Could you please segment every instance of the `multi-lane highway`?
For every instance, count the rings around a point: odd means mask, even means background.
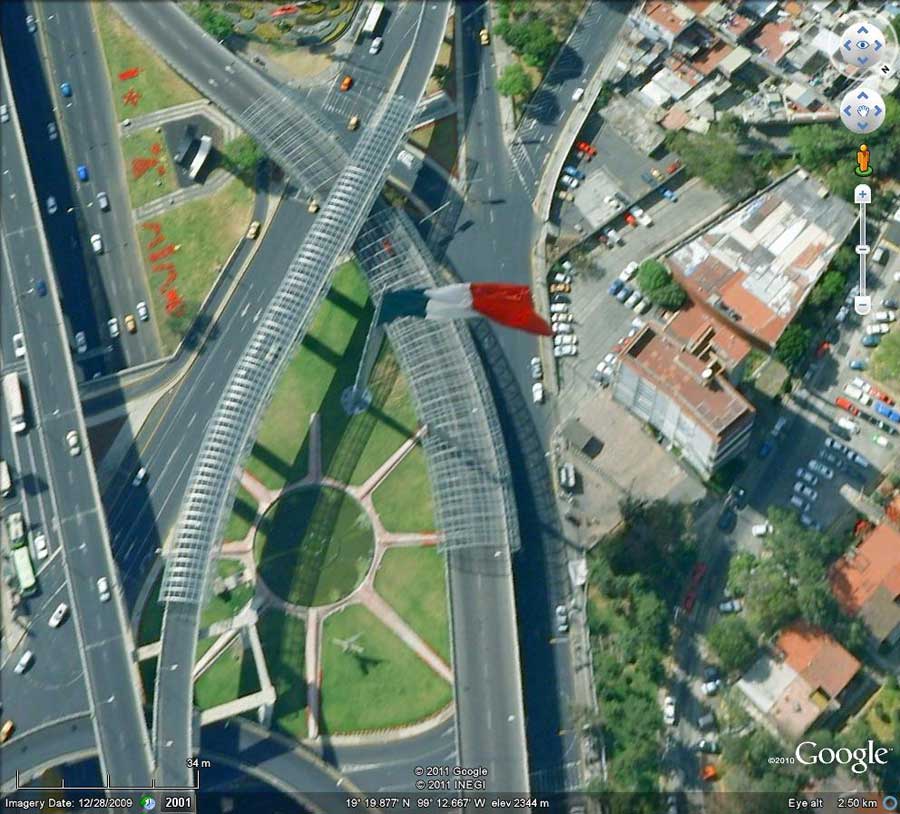
[[[41,505],[41,525],[50,540],[50,548],[60,558],[67,583],[71,617],[67,624],[75,635],[88,690],[89,706],[106,771],[120,784],[147,785],[152,774],[149,747],[137,690],[128,628],[108,546],[105,525],[75,383],[72,362],[59,307],[56,277],[52,272],[23,141],[18,126],[18,115],[4,70],[2,96],[10,102],[13,117],[4,126],[2,181],[4,215],[0,238],[0,262],[7,274],[3,287],[14,304],[17,325],[25,337],[26,353],[21,377],[26,395],[29,430],[15,437],[13,460],[26,463],[33,489],[46,493],[47,501]],[[53,656],[50,650],[47,659],[35,663],[22,679],[52,681]],[[106,576],[114,594],[108,601],[101,601],[96,580]],[[74,455],[66,436],[75,431],[81,451]],[[34,282],[36,278],[46,279],[46,293],[42,297]]]

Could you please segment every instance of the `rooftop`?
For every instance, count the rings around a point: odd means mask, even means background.
[[[773,22],[765,24],[758,35],[753,41],[754,45],[758,48],[763,56],[773,63],[777,63],[800,39],[800,34],[794,28],[791,20],[786,19],[779,22]]]
[[[783,654],[784,662],[806,680],[813,691],[822,690],[831,698],[836,698],[844,689],[860,669],[860,662],[827,633],[804,622],[797,622],[782,630],[775,645],[776,649]]]
[[[694,59],[692,64],[699,72],[705,76],[710,74],[720,62],[733,52],[734,48],[720,40],[716,40],[712,46]]]
[[[707,372],[709,364],[685,351],[679,343],[648,324],[631,340],[622,353],[622,363],[630,366],[676,402],[713,436],[720,437],[735,423],[752,415],[755,411],[751,404],[724,378]]]
[[[653,21],[657,26],[676,35],[683,31],[690,23],[694,16],[693,12],[688,8],[679,4],[674,5],[662,0],[654,0],[645,7],[644,13],[646,17]]]
[[[839,603],[848,614],[861,616],[874,635],[880,640],[885,639],[900,622],[900,534],[889,525],[881,524],[866,539],[833,566],[830,577],[832,589]]]
[[[707,312],[690,302],[678,310],[669,321],[666,327],[667,332],[686,345],[691,352],[705,359],[710,348],[729,370],[737,366],[747,355],[751,348],[750,344],[724,324],[712,319]]]
[[[700,303],[715,308],[722,321],[729,321],[769,345],[773,345],[796,314],[855,221],[856,215],[850,202],[823,194],[823,188],[804,172],[798,171],[755,197],[728,216],[670,254],[666,259],[668,266]]]

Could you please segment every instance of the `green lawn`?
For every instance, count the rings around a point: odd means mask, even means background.
[[[285,483],[302,479],[307,473],[308,450],[306,446],[310,416],[327,401],[338,405],[337,412],[322,412],[323,416],[341,421],[342,413],[339,406],[340,395],[346,385],[352,382],[355,367],[351,360],[357,359],[365,339],[366,327],[357,325],[360,315],[370,318],[371,307],[367,302],[366,283],[356,264],[351,262],[339,268],[334,275],[332,289],[313,322],[310,330],[279,381],[273,398],[264,416],[247,469],[269,489],[280,489]]]
[[[176,174],[163,136],[152,129],[144,129],[136,132],[121,141],[127,182],[132,208],[138,208],[177,189]],[[154,166],[146,166],[143,161],[156,161]]]
[[[363,606],[354,605],[326,618],[323,634],[322,728],[324,732],[334,734],[410,724],[437,712],[452,701],[451,686],[437,675],[410,649]],[[355,643],[364,649],[360,653],[345,652],[335,643],[336,639],[346,640],[360,634]]]
[[[390,345],[384,344],[371,378],[371,390],[378,395],[368,413],[353,417],[349,423],[348,433],[353,434],[357,427],[377,420],[377,426],[369,430],[368,441],[349,480],[353,485],[361,485],[416,431],[418,424],[406,380],[402,375]]]
[[[260,687],[251,650],[242,648],[241,637],[237,637],[196,680],[194,684],[194,694],[195,704],[203,711],[258,691]]]
[[[217,563],[217,567],[218,575],[223,578],[226,578],[242,571],[244,567],[243,563],[239,560],[226,558],[220,558]]]
[[[303,620],[270,610],[261,615],[257,624],[257,629],[265,656],[270,678],[276,690],[277,698],[273,713],[273,722],[276,728],[298,739],[306,737],[307,733],[306,711],[307,707],[307,688],[304,666],[306,628]]]
[[[254,584],[244,582],[235,588],[220,595],[212,595],[201,616],[200,623],[200,629],[205,628],[219,621],[226,619],[235,615],[252,599],[254,592]]]
[[[881,744],[890,744],[894,738],[893,720],[900,719],[900,690],[895,687],[883,686],[869,703],[865,718],[873,733]]]
[[[385,553],[375,579],[375,589],[426,642],[449,664],[450,660],[450,637],[444,565],[444,559],[433,546],[390,549]]]
[[[432,495],[428,478],[424,451],[417,445],[378,487],[373,494],[373,503],[386,529],[395,532],[418,532],[433,531],[435,526]]]
[[[873,352],[871,358],[871,376],[893,391],[900,390],[900,333],[892,332],[885,335],[880,344]]]
[[[139,225],[138,234],[150,281],[151,294],[150,303],[159,327],[165,354],[173,351],[192,322],[218,273],[237,243],[243,236],[252,212],[254,193],[238,180],[233,180],[213,196],[183,204]],[[167,312],[170,294],[178,298],[184,305],[171,313]],[[169,247],[180,247],[169,256],[151,260],[150,256]],[[151,248],[147,245],[161,235],[163,240]],[[173,271],[177,276],[166,286]],[[158,268],[171,263],[174,269]],[[228,212],[228,217],[223,219],[222,212]]]
[[[374,548],[374,534],[368,518],[361,506],[343,491],[330,488],[309,487],[287,494],[276,501],[260,523],[255,545],[259,574],[269,588],[283,599],[304,606],[328,604],[346,596],[361,582],[371,562]]]
[[[200,98],[196,91],[179,77],[141,41],[140,37],[126,24],[111,5],[103,3],[92,3],[109,72],[116,112],[119,120],[143,115]],[[126,104],[125,95],[132,90],[137,92],[135,105]],[[120,79],[119,74],[138,68],[139,74],[133,78]]]
[[[138,647],[153,643],[159,640],[162,628],[163,606],[158,600],[163,572],[161,571],[150,592],[141,613],[138,628]]]
[[[255,499],[243,486],[239,486],[231,514],[223,536],[225,542],[239,541],[245,538],[250,529],[258,511],[258,504]]]
[[[217,640],[217,636],[211,636],[200,639],[197,644],[194,663],[198,663],[203,656],[213,645]]]

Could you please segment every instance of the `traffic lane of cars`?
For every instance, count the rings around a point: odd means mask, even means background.
[[[80,54],[77,59],[70,57],[60,32],[70,31],[84,39],[93,39],[90,9],[79,4],[52,3],[47,5],[40,25],[44,26],[48,35],[46,42],[51,53],[56,76],[71,88],[71,101],[61,108],[60,126],[66,128],[66,145],[72,152],[68,163],[76,165],[75,195],[80,203],[78,214],[95,255],[93,260],[101,279],[112,312],[120,319],[133,312],[137,302],[147,300],[145,277],[141,272],[142,264],[133,246],[130,207],[127,191],[117,169],[117,160],[104,156],[117,132],[114,111],[105,95],[95,93],[95,88],[106,88],[105,65],[101,55],[86,59]],[[120,340],[122,357],[126,364],[136,364],[155,357],[158,350],[154,331],[148,331],[127,342]],[[114,338],[101,332],[100,345]]]

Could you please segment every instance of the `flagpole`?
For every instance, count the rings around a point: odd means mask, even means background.
[[[345,389],[341,395],[341,403],[344,410],[348,415],[355,415],[366,411],[372,402],[372,394],[367,385],[385,335],[384,327],[380,322],[381,298],[377,304],[369,327],[353,385]]]

